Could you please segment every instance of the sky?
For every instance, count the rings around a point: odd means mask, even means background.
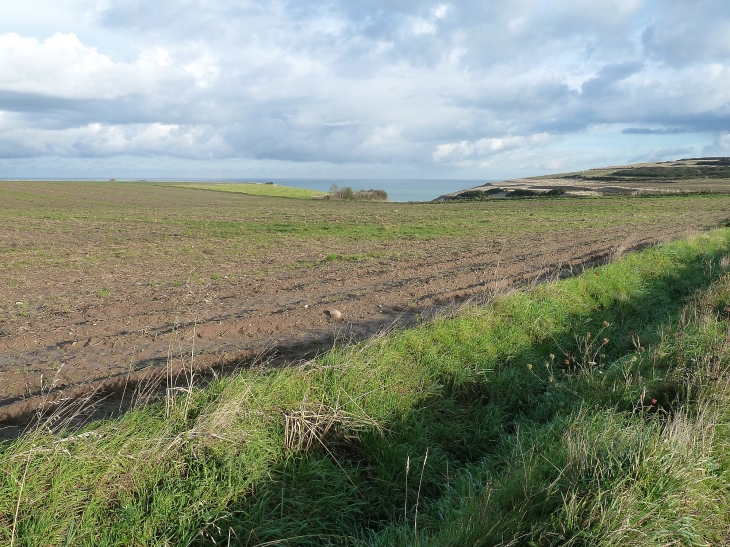
[[[490,180],[578,170],[607,165],[730,154],[730,3],[726,0],[465,0],[454,1],[396,0],[269,1],[213,0],[5,0],[0,5],[0,178],[388,178],[452,178]]]

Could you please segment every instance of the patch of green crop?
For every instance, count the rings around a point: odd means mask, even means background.
[[[102,298],[108,298],[111,294],[111,289],[109,288],[104,288],[97,291],[97,297]]]
[[[362,254],[351,255],[335,254],[330,254],[325,257],[324,262],[359,262],[367,260],[373,258],[378,258],[380,255],[376,253],[366,253]]]
[[[327,192],[278,185],[274,184],[254,183],[239,183],[233,184],[215,183],[213,184],[190,184],[170,185],[175,187],[195,189],[221,192],[238,193],[256,196],[278,197],[283,198],[306,199],[318,198],[324,196]]]

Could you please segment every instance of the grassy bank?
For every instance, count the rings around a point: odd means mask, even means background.
[[[47,426],[0,448],[0,543],[14,545],[601,545],[716,545],[726,541],[730,527],[730,469],[727,319],[730,314],[730,230],[725,229],[628,256],[578,277],[548,284],[357,346],[337,349],[308,365],[277,371],[248,371],[113,420],[93,424],[84,431],[49,433]],[[57,429],[63,415],[46,425]]]

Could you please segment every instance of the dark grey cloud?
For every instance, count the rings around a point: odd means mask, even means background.
[[[656,162],[682,158],[692,155],[695,151],[691,148],[685,147],[659,147],[650,150],[643,154],[631,157],[628,163]]]
[[[0,110],[9,113],[16,113],[26,126],[61,129],[94,123],[115,124],[174,123],[192,124],[205,123],[209,120],[197,110],[189,108],[189,103],[182,101],[177,102],[170,100],[161,105],[142,94],[133,95],[112,99],[74,99],[55,97],[33,93],[23,93],[8,91],[0,91]]]
[[[725,63],[730,55],[730,3],[716,0],[669,0],[661,3],[658,10],[650,14],[650,19],[642,34],[642,44],[648,57],[671,66],[684,67],[700,62]]]
[[[630,61],[616,64],[609,64],[602,67],[596,76],[584,82],[581,87],[581,93],[584,98],[603,98],[609,95],[619,93],[618,84],[627,78],[637,73],[641,70],[643,64],[640,62]]]
[[[693,113],[650,113],[644,117],[636,116],[636,121],[642,121],[647,124],[660,125],[666,126],[659,128],[629,128],[622,130],[624,134],[666,135],[688,133],[719,133],[730,132],[730,115],[725,108],[716,110]]]
[[[633,127],[621,130],[623,134],[646,135],[668,135],[686,133],[690,132],[690,130],[685,128],[664,128],[660,129],[642,128],[637,128]]]

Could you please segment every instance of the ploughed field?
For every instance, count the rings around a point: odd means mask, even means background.
[[[359,338],[370,335],[396,320],[411,321],[434,307],[575,270],[633,248],[680,237],[724,222],[730,215],[730,194],[536,199],[425,203],[374,203],[275,198],[142,183],[0,182],[0,420],[12,419],[29,410],[40,395],[84,383],[107,381],[109,386],[151,374],[176,373],[187,366],[202,370],[217,366],[310,356],[331,345],[335,336]],[[343,313],[342,321],[334,320],[323,312],[334,307]]]

